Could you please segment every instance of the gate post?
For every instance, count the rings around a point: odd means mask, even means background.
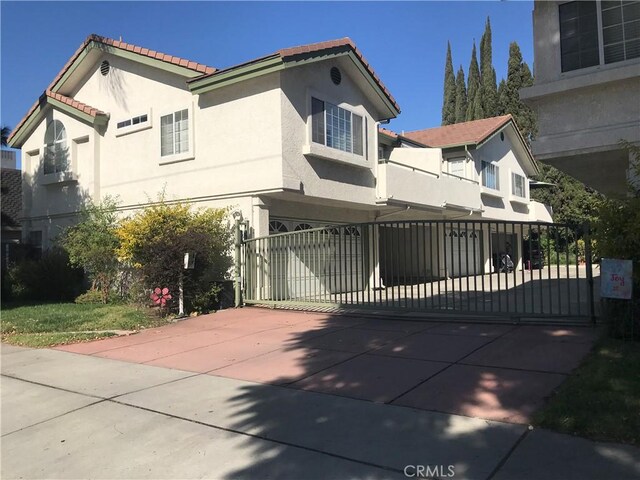
[[[235,221],[235,244],[234,267],[235,300],[234,304],[236,308],[240,307],[242,303],[241,267],[241,257],[242,239],[241,226],[242,214],[239,212],[234,212],[233,216]]]
[[[594,292],[594,284],[592,268],[591,234],[590,226],[590,222],[584,222],[585,242],[585,258],[587,278],[588,282],[589,304],[589,311],[592,324],[596,324]]]

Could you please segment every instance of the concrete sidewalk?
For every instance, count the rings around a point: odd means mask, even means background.
[[[452,465],[455,479],[532,479],[638,478],[640,474],[640,450],[626,446],[598,443],[540,430],[529,431],[525,426],[420,410],[295,389],[52,350],[32,350],[2,345],[2,463],[1,478],[91,478],[332,479],[367,479],[406,478],[405,472],[414,478],[422,465],[446,479]]]

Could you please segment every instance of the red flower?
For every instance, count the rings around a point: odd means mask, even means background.
[[[150,296],[156,305],[160,305],[161,307],[165,306],[168,300],[171,300],[172,296],[169,293],[169,288],[162,288],[156,287]]]

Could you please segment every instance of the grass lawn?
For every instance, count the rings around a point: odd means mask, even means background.
[[[113,305],[61,303],[51,304],[18,306],[2,305],[2,341],[11,344],[32,347],[45,347],[62,344],[73,343],[111,336],[114,333],[100,332],[107,330],[136,330],[161,325],[167,323],[163,319],[150,315],[148,311],[127,305]]]
[[[624,341],[607,338],[601,341],[583,363],[561,386],[558,391],[550,400],[546,407],[535,415],[533,424],[565,433],[573,434],[597,440],[640,445],[640,342]]]

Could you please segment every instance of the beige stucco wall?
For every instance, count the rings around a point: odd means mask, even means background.
[[[377,128],[375,122],[378,114],[372,104],[352,79],[354,72],[349,59],[343,57],[284,70],[281,74],[282,149],[283,174],[287,182],[299,186],[305,196],[374,205],[375,197],[375,171],[377,160]],[[312,96],[344,108],[362,116],[366,119],[367,140],[364,155],[359,156],[324,147],[324,152],[329,155],[361,162],[363,166],[356,167],[303,154],[303,147],[311,145],[310,109]],[[339,86],[332,83],[329,72],[334,65],[342,71],[342,80]]]
[[[471,152],[473,158],[477,178],[481,185],[481,175],[482,161],[494,162],[499,168],[499,191],[492,190],[481,186],[481,198],[483,211],[481,218],[501,220],[530,221],[529,206],[529,193],[528,182],[525,180],[525,198],[516,198],[511,194],[512,188],[511,172],[527,177],[522,165],[518,162],[513,145],[514,141],[511,130],[505,129],[504,141],[500,139],[500,134],[496,135],[478,149]]]

